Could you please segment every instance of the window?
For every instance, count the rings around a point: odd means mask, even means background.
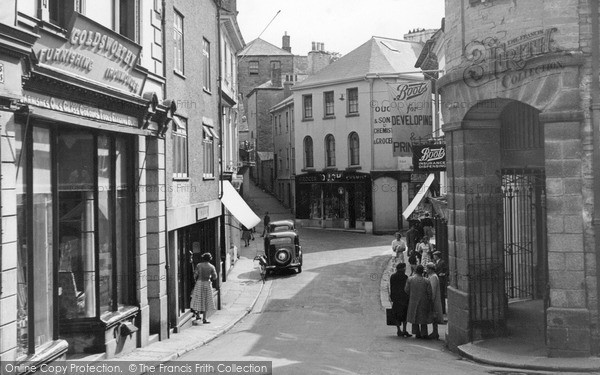
[[[85,12],[84,6],[85,6],[84,0],[71,0],[67,1],[57,0],[48,0],[48,19],[50,23],[54,24],[63,28],[66,28],[69,21],[74,11],[84,14]],[[110,15],[112,16],[112,4],[110,4],[107,10],[111,13]],[[112,28],[112,21],[106,25]]]
[[[280,136],[282,133],[282,120],[281,115],[278,115],[279,131]]]
[[[289,112],[286,111],[285,115],[286,121],[285,119],[286,125],[286,133],[289,133]]]
[[[280,148],[278,155],[277,154],[278,160],[278,170],[281,171],[283,167],[282,155],[282,151]]]
[[[210,42],[203,38],[203,88],[210,93],[211,89],[211,75],[210,68],[211,70],[210,63]]]
[[[336,165],[335,154],[335,139],[333,135],[329,134],[330,135],[327,135],[325,139],[326,161],[326,166],[328,167],[332,167]]]
[[[203,129],[203,140],[204,152],[203,175],[204,178],[214,178],[214,166],[215,162],[214,157],[214,135],[216,134],[212,128],[204,124]]]
[[[334,93],[333,91],[329,91],[324,93],[324,111],[325,117],[333,117],[334,115]]]
[[[356,88],[352,88],[347,90],[347,101],[348,105],[347,110],[347,114],[351,115],[354,114],[358,114],[358,89]]]
[[[308,119],[312,119],[313,115],[312,102],[312,95],[303,95],[303,119],[308,120]]]
[[[175,11],[174,14],[174,70],[182,74],[184,73],[184,39],[183,20],[183,16],[179,12]]]
[[[188,127],[187,120],[178,116],[174,116],[173,119],[174,125],[172,135],[173,147],[172,145],[173,155],[173,178],[189,178],[188,167]]]
[[[350,133],[350,134],[348,138],[349,154],[349,163],[351,166],[355,166],[360,164],[359,148],[359,137],[357,133],[355,132]]]
[[[259,61],[249,61],[249,74],[252,75],[258,75],[259,73]]]
[[[311,137],[307,135],[304,139],[304,167],[307,168],[312,168],[314,167],[313,158],[313,142]]]
[[[290,153],[289,148],[286,147],[286,170],[290,171]]]
[[[291,168],[290,168],[292,173],[295,173],[295,160],[296,162],[295,155],[295,149],[296,148],[292,147],[291,154]]]

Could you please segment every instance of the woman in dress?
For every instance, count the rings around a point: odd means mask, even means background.
[[[217,275],[215,267],[209,262],[213,259],[210,253],[204,253],[201,257],[201,262],[196,267],[194,273],[194,277],[196,281],[191,298],[191,308],[195,315],[197,320],[199,320],[202,313],[203,323],[206,324],[211,323],[207,320],[208,310],[215,310],[211,280],[217,280]]]
[[[432,256],[431,251],[431,246],[429,242],[429,237],[425,236],[422,239],[421,243],[417,245],[418,252],[421,254],[421,259],[420,264],[424,266],[425,268],[428,263],[432,262],[431,257]]]

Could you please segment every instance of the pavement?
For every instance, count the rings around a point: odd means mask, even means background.
[[[169,362],[212,341],[230,330],[252,310],[258,299],[264,284],[260,277],[257,262],[253,261],[254,256],[262,252],[262,242],[261,235],[263,228],[262,222],[256,227],[255,240],[247,247],[240,245],[240,257],[229,273],[227,282],[223,283],[221,289],[222,309],[214,312],[209,318],[211,324],[204,325],[200,324],[188,328],[177,334],[171,334],[169,339],[153,343],[111,360],[119,361],[134,360],[138,362],[142,361],[152,364]],[[542,354],[544,350],[518,338],[507,337],[479,341],[463,345],[457,349],[462,356],[476,362],[499,367],[544,371],[561,372],[600,372],[600,357],[580,358],[550,358]],[[272,220],[293,218],[291,212],[283,207],[273,196],[250,183],[245,189],[245,199],[261,218],[268,212]],[[391,256],[380,279],[380,293],[381,305],[385,308],[391,307],[388,297],[389,276],[394,272],[394,261]],[[439,325],[440,340],[445,340],[447,325]]]
[[[465,344],[458,347],[458,351],[461,356],[476,362],[492,366],[526,370],[560,372],[587,372],[600,373],[600,357],[574,358],[551,358],[545,355],[545,348],[536,340],[528,340],[523,337],[500,337],[498,338],[488,339]],[[388,264],[383,273],[380,285],[380,291],[381,303],[384,308],[392,308],[388,298],[388,292],[389,278],[394,271],[394,258],[390,257]],[[445,340],[448,325],[439,325],[440,340]]]

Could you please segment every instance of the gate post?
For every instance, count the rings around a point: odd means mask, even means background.
[[[488,194],[497,192],[500,186],[496,171],[500,169],[501,156],[500,151],[500,123],[497,119],[491,120],[482,119],[475,121],[464,121],[445,124],[443,128],[447,139],[448,181],[448,210],[449,274],[450,282],[447,290],[448,304],[448,328],[447,343],[451,349],[481,337],[485,337],[495,334],[497,324],[488,324],[484,321],[483,316],[475,311],[473,302],[496,301],[504,298],[503,280],[487,280],[497,287],[491,288],[483,293],[481,288],[472,288],[476,277],[473,273],[475,263],[473,258],[481,256],[493,259],[498,254],[492,254],[498,247],[482,238],[469,238],[469,232],[476,233],[480,228],[485,230],[485,224],[477,221],[468,222],[468,206],[467,197],[477,194]],[[485,310],[495,316],[504,316],[504,304],[490,304]]]

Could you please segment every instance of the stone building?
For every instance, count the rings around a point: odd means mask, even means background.
[[[458,4],[447,1],[444,33],[445,73],[437,82],[442,100],[443,123],[448,153],[448,197],[451,282],[448,291],[448,341],[451,347],[483,338],[516,333],[511,318],[518,300],[531,304],[541,326],[537,332],[528,336],[529,340],[542,339],[550,356],[584,356],[598,353],[600,347],[598,298],[600,293],[598,273],[600,258],[600,197],[599,56],[598,5],[596,1],[575,0],[487,1],[472,0]]]

